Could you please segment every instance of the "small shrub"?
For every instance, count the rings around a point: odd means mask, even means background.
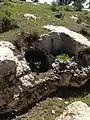
[[[20,33],[18,34],[20,35],[18,35],[16,40],[14,41],[13,42],[14,46],[15,45],[20,51],[23,46],[27,46],[27,47],[31,45],[33,41],[34,42],[37,41],[39,38],[39,36],[37,32],[31,32],[27,33],[23,31]]]
[[[81,11],[83,7],[83,5],[82,4],[86,1],[84,0],[76,0],[74,4],[74,7],[76,11]]]
[[[80,16],[77,20],[77,22],[79,25],[82,21],[81,17]]]
[[[68,60],[66,59],[70,59],[69,58],[68,54],[59,54],[61,55],[57,55],[56,58],[61,62],[66,62]]]
[[[67,6],[63,9],[66,11],[68,11],[72,12],[73,10],[71,7]]]
[[[90,37],[90,32],[89,28],[88,28],[84,26],[84,27],[81,28],[80,33],[85,36]]]
[[[12,20],[9,18],[5,16],[5,17],[2,18],[2,20],[0,20],[0,33],[6,32],[6,31],[17,28],[19,26],[16,25],[16,21],[12,19]]]
[[[2,33],[12,29],[18,28],[17,24],[15,20],[10,18],[11,13],[7,11],[6,11],[4,16],[0,21],[0,33]]]
[[[53,11],[57,11],[57,5],[55,1],[52,2],[51,10]]]

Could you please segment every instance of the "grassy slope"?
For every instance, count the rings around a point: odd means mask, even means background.
[[[23,3],[14,3],[6,2],[0,9],[0,17],[2,17],[3,16],[5,11],[7,10],[11,12],[11,18],[14,18],[17,22],[17,23],[20,28],[15,30],[11,30],[8,32],[1,34],[0,35],[0,40],[4,40],[11,41],[16,39],[18,32],[23,31],[23,30],[26,31],[35,31],[39,33],[40,34],[46,33],[49,32],[45,30],[41,27],[48,24],[57,25],[61,25],[69,28],[70,29],[74,30],[75,31],[79,31],[81,27],[80,25],[76,23],[76,21],[71,19],[70,16],[74,15],[85,16],[86,12],[77,12],[73,10],[71,11],[65,11],[65,8],[63,7],[58,7],[58,9],[64,16],[64,18],[59,19],[55,18],[54,14],[55,13],[51,11],[51,6],[46,4],[40,4],[36,6],[31,3],[21,2]],[[31,19],[27,20],[24,16],[23,18],[24,13],[31,13],[35,15],[35,16],[40,18],[35,19],[37,20]],[[85,20],[84,18],[83,20]]]

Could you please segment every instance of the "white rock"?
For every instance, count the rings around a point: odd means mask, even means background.
[[[52,110],[52,114],[55,114],[55,110]]]
[[[74,5],[74,1],[70,1],[72,2],[67,6],[73,6]]]
[[[37,3],[31,3],[37,6],[40,4]]]
[[[62,100],[62,98],[57,98],[60,100]]]
[[[23,58],[20,62],[17,57],[16,57],[15,61],[17,65],[16,76],[18,76],[18,77],[24,74],[29,71],[30,71],[30,69],[25,60]]]
[[[87,104],[80,101],[78,101],[73,103],[69,105],[68,105],[61,116],[56,118],[55,120],[90,120],[90,107],[87,106]]]
[[[34,83],[34,77],[30,74],[23,76],[20,78],[20,82],[21,81],[23,86],[30,87],[28,86],[32,87],[34,85],[31,83]]]
[[[59,33],[64,33],[70,36],[76,40],[74,41],[77,41],[84,45],[89,46],[90,48],[90,41],[82,35],[78,33],[72,31],[64,27],[60,26],[46,25],[48,26],[43,26],[43,28],[45,28]]]
[[[0,47],[7,47],[11,49],[11,50],[15,50],[15,46],[11,43],[6,41],[0,41]]]
[[[12,73],[15,73],[16,71],[16,67],[15,58],[13,53],[12,50],[8,49],[10,48],[4,47],[0,47],[0,77],[3,78],[8,75]],[[12,78],[13,78],[13,77],[12,76]],[[1,79],[0,78],[0,80],[1,80]]]
[[[77,17],[72,15],[70,18],[76,20],[79,18]]]
[[[37,18],[34,14],[26,13],[25,12],[24,17],[26,17],[28,19],[33,18],[31,19],[36,19]]]
[[[69,104],[69,102],[67,101],[63,102],[66,104]]]

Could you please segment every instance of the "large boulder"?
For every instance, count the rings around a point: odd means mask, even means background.
[[[25,102],[24,99],[24,93],[22,92],[25,92],[25,86],[26,88],[28,84],[29,87],[32,87],[32,85],[30,81],[33,81],[34,79],[34,77],[29,73],[31,72],[29,67],[26,62],[24,58],[20,53],[18,50],[17,51],[14,45],[8,42],[1,41],[0,44],[0,116],[3,116],[3,114],[15,112],[15,109],[17,112],[17,108],[19,110],[23,108],[24,106],[25,107],[23,102]],[[20,104],[21,101],[23,101],[22,103],[23,105]],[[21,107],[22,105],[23,107]],[[18,105],[19,104],[21,105]]]
[[[86,38],[80,34],[72,31],[64,27],[60,26],[46,25],[48,26],[43,26],[43,28],[53,31],[48,34],[41,36],[40,40],[38,41],[40,42],[39,47],[39,48],[43,49],[42,48],[47,50],[48,52],[52,52],[54,53],[58,51],[62,51],[63,49],[63,51],[68,53],[71,54],[75,55],[79,53],[78,52],[85,50],[86,48],[90,48],[90,41]]]
[[[18,115],[23,113],[27,111],[34,103],[38,102],[38,101],[46,96],[50,95],[53,91],[56,91],[57,87],[55,87],[60,85],[59,82],[60,82],[56,77],[55,79],[54,74],[52,75],[49,74],[49,72],[41,75],[43,77],[40,77],[34,73],[32,73],[23,55],[20,51],[18,51],[14,45],[12,43],[1,41],[0,44],[0,86],[0,118],[2,119],[4,118],[5,120],[7,115],[9,117],[13,115]]]
[[[78,102],[75,102],[67,106],[62,115],[59,115],[61,116],[55,119],[56,120],[90,120],[90,106],[89,108],[87,104],[80,101],[76,101]]]

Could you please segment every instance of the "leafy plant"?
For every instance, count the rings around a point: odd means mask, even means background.
[[[56,57],[60,62],[64,62],[68,60],[66,59],[70,59],[69,58],[68,54],[59,54],[61,55],[57,55]]]

